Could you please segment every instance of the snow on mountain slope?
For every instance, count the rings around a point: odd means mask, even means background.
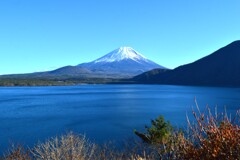
[[[130,47],[121,47],[109,53],[104,56],[93,61],[88,63],[84,63],[79,65],[78,66],[89,69],[90,70],[98,73],[107,74],[125,75],[130,76],[132,76],[157,68],[167,69],[166,68],[161,66],[150,60],[149,60],[145,57]]]
[[[120,47],[120,48],[115,50],[104,56],[94,61],[94,63],[105,62],[111,62],[124,60],[129,59],[133,60],[137,62],[146,61],[146,62],[148,61],[147,58],[140,54],[130,47]]]

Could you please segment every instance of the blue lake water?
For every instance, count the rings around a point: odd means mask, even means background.
[[[13,142],[31,146],[39,141],[43,141],[47,138],[65,133],[69,131],[84,134],[94,142],[102,143],[111,140],[117,141],[131,137],[135,137],[133,130],[135,129],[140,130],[144,129],[145,124],[149,124],[150,120],[155,118],[159,115],[163,115],[168,120],[175,126],[181,127],[186,125],[186,113],[191,114],[192,107],[195,107],[194,99],[196,96],[200,108],[204,110],[207,104],[212,107],[218,106],[219,111],[225,107],[229,113],[233,112],[240,108],[240,88],[195,87],[183,86],[157,85],[82,85],[79,86],[43,87],[0,87],[0,149],[6,149],[8,145]]]

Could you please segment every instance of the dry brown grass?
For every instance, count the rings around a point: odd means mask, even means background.
[[[148,155],[144,152],[139,152],[132,148],[128,150],[120,151],[112,144],[101,146],[91,143],[84,136],[76,135],[72,133],[68,133],[67,135],[62,136],[53,138],[46,141],[47,142],[37,144],[33,149],[26,149],[22,146],[18,145],[17,147],[12,146],[12,149],[1,159],[12,160],[30,160],[34,159],[39,160],[123,160],[121,159],[128,160],[149,160],[154,159]]]
[[[93,158],[93,155],[96,149],[96,145],[89,142],[85,137],[86,136],[79,136],[75,135],[72,133],[67,133],[69,134],[60,137],[56,137],[43,143],[40,143],[34,147],[32,153],[35,159],[54,160],[75,160],[73,159],[80,160],[89,160]]]
[[[8,160],[30,160],[32,159],[31,154],[29,150],[24,148],[23,146],[19,145],[16,146],[12,145],[8,152],[6,154],[3,159]]]

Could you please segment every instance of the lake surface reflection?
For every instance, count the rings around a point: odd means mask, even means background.
[[[150,119],[155,119],[158,115],[162,115],[175,126],[181,127],[186,125],[186,113],[190,114],[193,106],[195,96],[201,109],[205,109],[207,104],[212,107],[218,106],[218,110],[222,110],[225,106],[229,113],[234,112],[240,108],[240,88],[195,87],[185,86],[155,85],[83,85],[79,86],[43,87],[0,87],[0,149],[6,149],[10,142],[19,143],[31,146],[39,141],[43,141],[50,137],[63,134],[69,131],[82,134],[86,134],[87,137],[96,142],[101,143],[111,140],[117,141],[136,136],[132,133],[134,129],[143,130],[145,125],[150,123]]]

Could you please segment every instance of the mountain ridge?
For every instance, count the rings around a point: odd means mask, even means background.
[[[178,67],[173,70],[168,71],[164,73],[154,74],[150,74],[147,72],[137,76],[132,79],[139,83],[145,83],[164,84],[187,85],[194,85],[217,86],[240,86],[240,41],[237,40],[217,50],[211,54],[193,62],[188,64],[184,65]],[[148,77],[143,76],[148,73]]]

